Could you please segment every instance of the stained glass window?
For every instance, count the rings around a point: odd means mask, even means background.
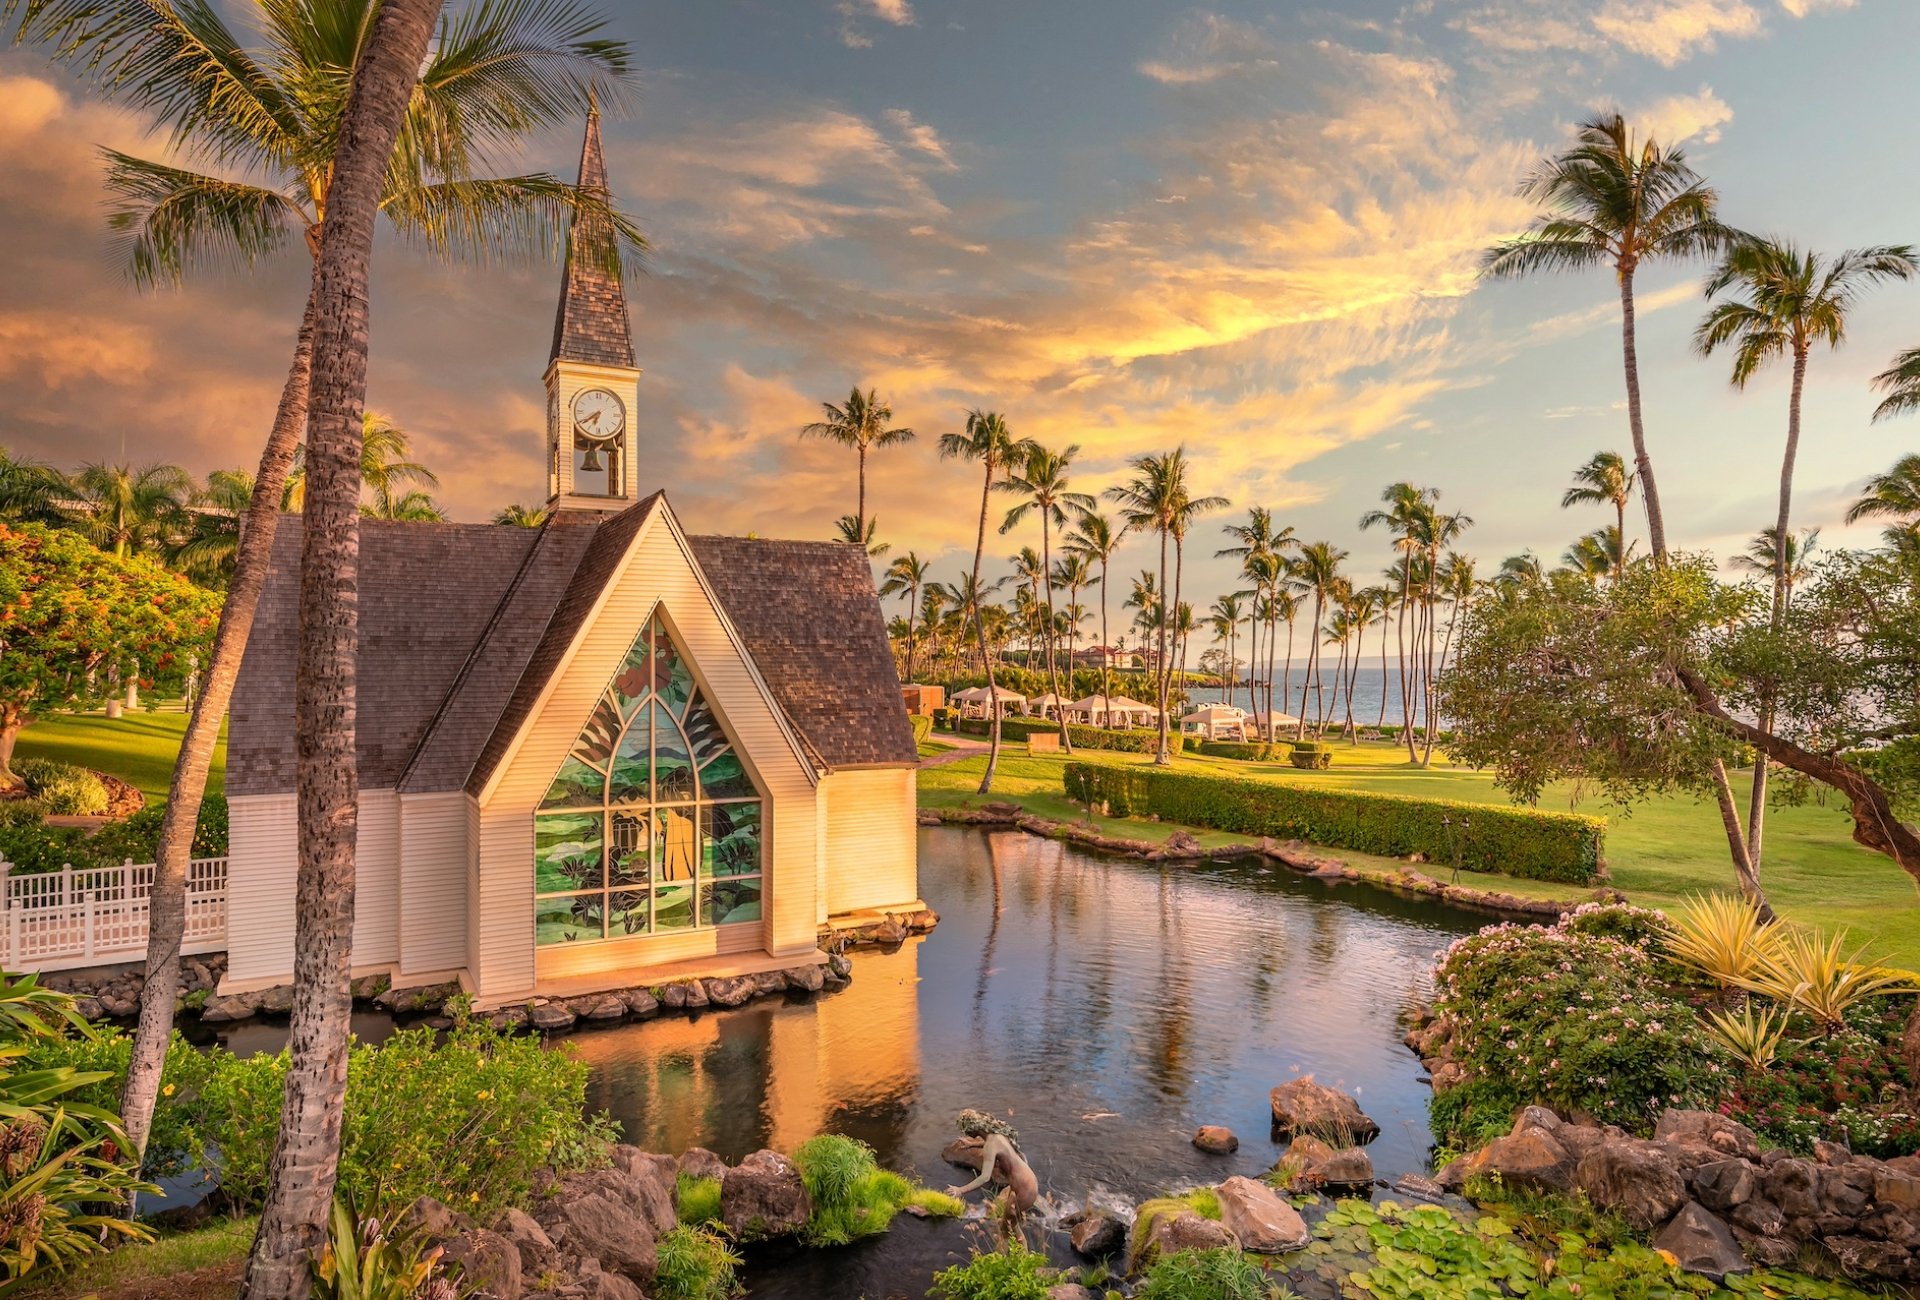
[[[763,901],[763,802],[742,760],[694,682],[687,661],[657,614],[634,642],[535,813],[536,942],[541,945],[587,942],[760,921]]]

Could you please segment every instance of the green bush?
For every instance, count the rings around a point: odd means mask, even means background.
[[[1083,805],[1105,802],[1116,816],[1121,805],[1135,815],[1155,815],[1168,822],[1244,834],[1289,839],[1393,857],[1423,854],[1431,861],[1446,866],[1457,860],[1466,869],[1582,885],[1590,884],[1600,867],[1605,820],[1566,813],[1223,777],[1212,774],[1169,772],[1145,768],[1069,764],[1063,775],[1068,798]]]
[[[930,1294],[942,1300],[1046,1300],[1052,1279],[1047,1256],[1026,1249],[1016,1242],[1009,1242],[1006,1251],[976,1254],[967,1264],[953,1266],[935,1275]]]
[[[38,800],[29,798],[0,799],[0,829],[11,829],[38,825],[45,814],[45,808]]]
[[[68,864],[78,869],[118,864],[118,858],[109,861],[99,857],[90,836],[80,827],[53,827],[36,822],[11,826],[0,823],[0,857],[10,864],[14,875],[56,871]]]
[[[1289,761],[1294,767],[1306,770],[1324,770],[1330,768],[1333,750],[1331,745],[1309,741],[1293,741],[1290,748]]]
[[[1280,1293],[1261,1265],[1231,1246],[1205,1250],[1184,1250],[1164,1257],[1153,1266],[1133,1294],[1136,1300],[1266,1300]]]
[[[1153,753],[1157,750],[1157,728],[1109,729],[1069,724],[1068,734],[1074,747],[1106,751]],[[1003,741],[1020,742],[1035,734],[1059,734],[1058,722],[1024,718],[1007,718],[1002,720],[1001,733]],[[984,737],[990,735],[990,721],[983,719],[960,719],[955,728],[959,733]],[[1170,732],[1168,739],[1170,751],[1177,753],[1192,746],[1196,738]]]
[[[956,1199],[919,1188],[901,1175],[878,1168],[872,1148],[861,1141],[830,1133],[811,1138],[791,1155],[812,1200],[812,1214],[803,1235],[811,1246],[841,1245],[886,1231],[895,1215],[910,1204],[942,1217],[956,1216],[965,1208]]]
[[[80,827],[47,827],[36,820],[13,823],[8,815],[0,814],[0,856],[10,863],[16,875],[57,870],[68,864],[77,870],[117,866],[124,862],[149,863],[155,859],[163,809],[153,805],[91,833]],[[228,805],[223,795],[207,795],[201,807],[190,852],[193,858],[222,857],[228,853]],[[16,806],[19,801],[0,802],[0,810]]]
[[[656,1300],[726,1300],[739,1291],[735,1272],[743,1260],[730,1247],[726,1239],[710,1231],[681,1226],[664,1233],[657,1241],[657,1271],[649,1293]]]
[[[676,1179],[676,1214],[682,1225],[701,1226],[719,1222],[721,1218],[722,1181],[717,1178],[696,1176],[682,1171]]]
[[[1288,749],[1291,742],[1241,742],[1206,740],[1189,740],[1189,748],[1203,755],[1239,761],[1273,761]]]
[[[26,759],[14,764],[14,772],[21,779],[30,795],[38,800],[48,815],[99,816],[107,811],[109,796],[106,786],[94,772],[74,765],[46,759]]]
[[[957,731],[960,720],[958,708],[945,706],[935,710],[934,715],[935,724],[939,729],[949,731]]]

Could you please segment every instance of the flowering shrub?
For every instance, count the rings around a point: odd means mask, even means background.
[[[1542,1103],[1644,1133],[1663,1107],[1693,1104],[1720,1091],[1725,1071],[1709,1055],[1704,1034],[1692,1009],[1659,989],[1652,951],[1658,928],[1633,909],[1588,907],[1550,927],[1501,924],[1458,940],[1446,951],[1436,971],[1436,1007],[1453,1022],[1453,1058],[1467,1070],[1469,1092],[1444,1105],[1436,1098],[1435,1129],[1451,1146],[1484,1134],[1485,1126],[1525,1104]],[[1467,1111],[1477,1112],[1479,1133],[1459,1131]]]
[[[1783,1042],[1770,1069],[1740,1071],[1718,1108],[1773,1142],[1806,1153],[1817,1138],[1844,1136],[1853,1151],[1885,1159],[1920,1151],[1920,1117],[1906,1111],[1907,1076],[1894,1045],[1899,1038],[1907,1005],[1904,1000],[1883,999],[1851,1016],[1845,1029],[1835,1034]]]

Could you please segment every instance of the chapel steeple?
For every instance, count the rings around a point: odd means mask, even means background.
[[[635,365],[623,284],[601,259],[612,234],[605,216],[577,212],[571,229],[545,382],[548,390],[549,505],[561,508],[610,509],[637,497],[633,450],[633,427],[639,372]],[[597,105],[589,103],[577,185],[585,195],[604,204],[610,197]]]

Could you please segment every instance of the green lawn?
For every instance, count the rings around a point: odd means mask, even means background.
[[[1775,808],[1769,812],[1762,873],[1772,903],[1785,917],[1822,927],[1846,927],[1855,943],[1868,942],[1873,956],[1920,969],[1920,894],[1891,860],[1858,847],[1850,840],[1850,819],[1832,799],[1826,806]],[[1594,797],[1576,801],[1572,787],[1555,787],[1542,799],[1542,808],[1573,808],[1609,819],[1605,853],[1613,883],[1636,901],[1665,908],[1691,894],[1734,887],[1724,834],[1713,803],[1684,796],[1652,799],[1627,810],[1607,807]],[[1332,770],[1308,773],[1284,763],[1250,763],[1188,754],[1175,759],[1177,768],[1283,782],[1308,782],[1381,792],[1482,802],[1509,802],[1487,773],[1439,763],[1428,769],[1413,768],[1396,745],[1338,746]],[[1084,814],[1062,794],[1062,757],[1027,757],[1022,744],[1003,749],[993,797],[1012,799],[1047,817],[1076,819]],[[970,757],[920,774],[920,802],[930,808],[982,802],[977,792],[985,757]],[[1485,884],[1528,897],[1566,897],[1569,887],[1500,877]],[[1172,826],[1131,820],[1103,823],[1110,833],[1164,839]],[[1139,755],[1084,750],[1077,759],[1129,765],[1148,761]],[[1387,861],[1342,851],[1337,854],[1362,870],[1387,870]],[[1232,837],[1202,834],[1203,843],[1223,843]],[[1747,775],[1734,781],[1744,806]]]
[[[8,1292],[10,1300],[72,1300],[79,1297],[100,1296],[107,1300],[166,1294],[177,1300],[200,1300],[233,1295],[256,1225],[254,1218],[220,1219],[188,1231],[161,1235],[154,1242],[123,1245],[103,1254],[83,1257],[64,1269],[37,1269]]]
[[[130,782],[146,794],[150,803],[164,802],[188,718],[178,701],[168,701],[151,712],[140,708],[110,720],[101,712],[59,715],[35,722],[19,733],[15,758],[47,758],[100,770]],[[222,792],[225,756],[224,724],[209,782],[209,792]]]

